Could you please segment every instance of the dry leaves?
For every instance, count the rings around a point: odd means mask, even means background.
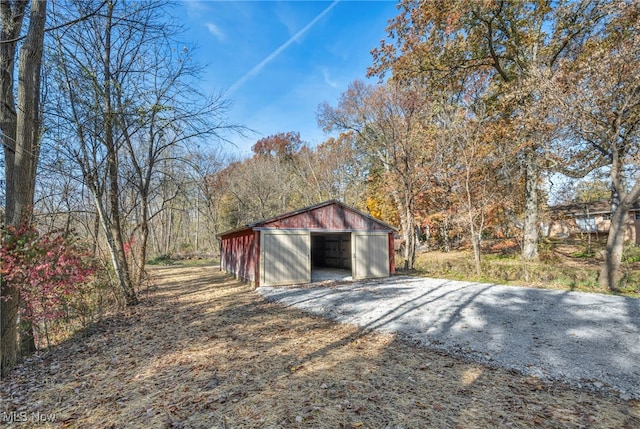
[[[632,428],[640,426],[640,404],[622,400],[477,365],[419,348],[389,335],[362,334],[355,327],[340,325],[262,300],[249,286],[238,283],[212,267],[165,267],[153,269],[156,286],[139,306],[99,325],[90,336],[69,341],[48,354],[30,359],[3,382],[0,394],[4,423],[11,419],[25,427],[119,428],[160,427],[170,428],[297,427],[356,428],[467,427],[591,427]]]

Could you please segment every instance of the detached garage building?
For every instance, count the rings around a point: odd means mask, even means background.
[[[326,202],[251,224],[219,235],[221,242],[221,269],[256,286],[263,286],[310,283],[313,269],[329,268],[350,271],[352,279],[361,279],[386,277],[394,272],[394,246],[393,239],[396,228],[335,200]]]

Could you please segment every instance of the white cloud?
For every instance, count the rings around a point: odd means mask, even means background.
[[[190,1],[184,1],[183,4],[185,5],[189,18],[198,18],[205,15],[209,12],[209,8],[206,2],[192,0]]]
[[[333,88],[338,88],[338,84],[339,85],[337,81],[332,79],[331,78],[330,74],[327,68],[323,68],[322,71],[325,83]]]
[[[224,32],[216,25],[214,23],[206,22],[205,25],[209,32],[213,35],[220,40],[224,40],[225,36]]]

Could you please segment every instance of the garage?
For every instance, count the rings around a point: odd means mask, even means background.
[[[394,273],[393,235],[396,229],[388,224],[335,200],[325,202],[254,223],[219,235],[221,242],[221,269],[257,286],[311,283],[315,273],[328,272],[342,274],[343,278],[362,279],[386,277]]]
[[[351,261],[351,233],[317,233],[311,233],[311,246],[312,270],[325,268],[350,271],[352,266]]]

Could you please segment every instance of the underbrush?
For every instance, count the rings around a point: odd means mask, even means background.
[[[156,256],[149,260],[148,260],[146,264],[151,266],[164,265],[181,265],[190,266],[213,265],[218,264],[218,258],[212,255],[206,254],[178,254],[174,255],[166,254]]]
[[[121,298],[118,291],[107,270],[99,270],[91,281],[79,287],[74,295],[67,297],[64,303],[63,311],[54,318],[50,318],[34,323],[34,339],[38,350],[47,349],[60,344],[80,333],[87,332],[95,324],[108,315],[116,312],[122,307]]]
[[[563,249],[557,250],[553,248],[541,250],[539,262],[524,262],[517,253],[499,253],[483,255],[481,266],[482,276],[477,275],[472,253],[467,250],[448,252],[433,251],[419,254],[416,258],[415,271],[416,275],[493,283],[540,287],[556,289],[604,293],[610,293],[610,291],[601,287],[598,282],[601,260],[597,251],[584,249],[577,244],[574,249],[565,245]],[[639,270],[640,248],[632,247],[626,250],[623,259],[622,273],[620,289],[623,295],[634,296],[640,295],[640,274]]]

